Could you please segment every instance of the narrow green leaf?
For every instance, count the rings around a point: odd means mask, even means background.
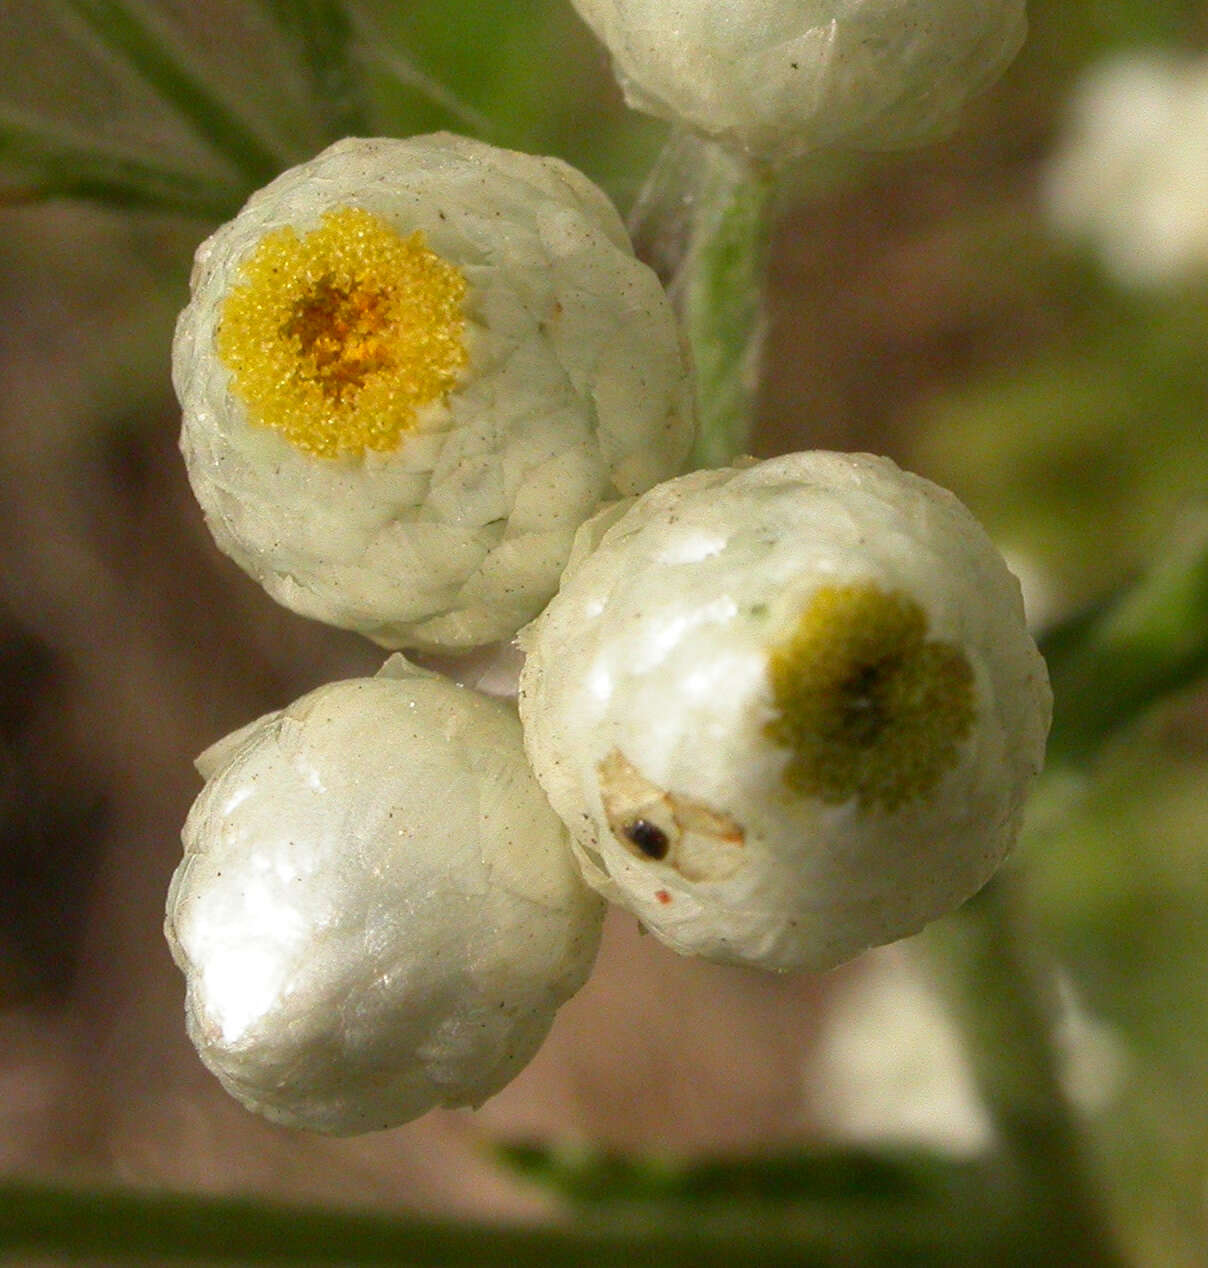
[[[365,91],[358,65],[353,56],[355,31],[346,6],[339,0],[260,0],[268,13],[281,30],[294,41],[300,53],[310,88],[311,104],[322,119],[329,140],[370,132]]]
[[[224,219],[233,213],[242,199],[238,188],[152,162],[114,152],[11,111],[0,109],[0,166],[8,170],[8,177],[0,187],[0,202],[38,201],[58,197],[86,199],[111,206],[172,211],[208,219]]]
[[[498,1157],[510,1170],[562,1196],[578,1203],[653,1203],[686,1206],[748,1203],[784,1206],[811,1204],[847,1205],[946,1202],[978,1193],[984,1201],[1000,1182],[991,1163],[962,1161],[922,1151],[864,1149],[834,1145],[782,1153],[733,1158],[675,1159],[651,1154],[621,1154],[587,1148],[564,1149],[537,1144],[513,1143],[499,1146]]]
[[[111,1191],[73,1191],[13,1180],[0,1184],[0,1257],[17,1253],[89,1258],[110,1264],[151,1257],[249,1265],[274,1264],[392,1265],[396,1268],[529,1268],[733,1268],[740,1264],[767,1268],[853,1268],[1017,1268],[1042,1252],[1025,1220],[1003,1223],[990,1203],[952,1209],[941,1222],[910,1216],[841,1221],[828,1212],[786,1220],[696,1212],[685,1220],[580,1220],[573,1225],[527,1226],[396,1218],[360,1213],[346,1213],[242,1199]]]
[[[203,78],[193,73],[168,40],[123,0],[61,0],[100,40],[106,49],[113,53],[192,126],[196,133],[234,166],[254,188],[265,183],[286,165],[282,156],[274,152],[236,112],[217,96]]]
[[[1162,699],[1194,685],[1208,674],[1208,507],[1207,503],[1188,511],[1178,534],[1151,568],[1131,585],[1086,613],[1079,614],[1049,633],[1040,643],[1049,667],[1055,698],[1054,724],[1049,743],[1049,762],[1079,763],[1088,760],[1114,734],[1137,719]]]

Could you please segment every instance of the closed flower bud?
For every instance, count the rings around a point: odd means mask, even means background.
[[[691,431],[686,371],[672,310],[653,273],[636,260],[616,212],[595,185],[559,160],[530,157],[447,134],[403,140],[346,140],[275,180],[198,250],[191,301],[178,321],[173,378],[184,413],[182,444],[192,484],[217,543],[283,604],[308,616],[361,631],[385,646],[457,651],[509,637],[554,593],[576,527],[605,500],[637,493],[681,469]]]
[[[1025,0],[844,0],[574,0],[576,8],[609,49],[629,104],[761,157],[775,160],[818,150],[884,150],[916,144],[951,132],[966,99],[995,80],[1018,51],[1026,31]]]
[[[870,946],[904,937],[963,901],[987,880],[1017,836],[1026,792],[1041,764],[1051,705],[1045,667],[1026,628],[1018,585],[980,527],[952,495],[880,458],[809,452],[671,481],[584,527],[559,595],[522,637],[528,656],[519,689],[526,744],[539,780],[572,833],[586,877],[600,892],[629,908],[659,938],[681,952],[776,969],[831,967]]]
[[[437,1106],[476,1105],[497,1091],[527,1063],[548,1031],[557,1008],[583,983],[595,955],[602,905],[580,880],[564,834],[528,770],[515,710],[394,658],[377,677],[329,684],[235,734],[202,756],[198,765],[209,779],[184,828],[185,855],[171,883],[165,930],[175,959],[187,977],[187,1028],[204,1062],[243,1105],[283,1125],[337,1135],[393,1127]]]

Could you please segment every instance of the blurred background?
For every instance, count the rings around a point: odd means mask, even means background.
[[[906,944],[827,976],[775,979],[680,959],[614,915],[594,978],[562,1013],[534,1065],[479,1113],[436,1113],[394,1132],[343,1142],[300,1136],[256,1120],[223,1094],[183,1034],[183,985],[161,937],[163,901],[187,808],[200,786],[190,763],[216,737],[328,680],[376,670],[377,648],[278,609],[211,544],[179,462],[168,350],[194,247],[251,189],[105,47],[77,5],[0,0],[0,1172],[355,1203],[459,1214],[537,1215],[547,1200],[491,1159],[491,1141],[531,1139],[669,1155],[740,1154],[831,1139],[916,1141],[964,1156],[984,1148],[989,1134],[952,1033]],[[1040,627],[1105,593],[1166,550],[1204,509],[1208,472],[1208,105],[1182,111],[1208,73],[1169,86],[1182,60],[1208,54],[1208,6],[1188,0],[1031,0],[1031,39],[1005,79],[975,104],[951,142],[827,175],[800,172],[787,183],[774,244],[758,454],[816,447],[881,452],[953,489],[986,524],[1023,580],[1033,618]],[[1197,1263],[1203,1252],[1208,1138],[1208,695],[1184,695],[1118,740],[1022,850],[1039,940],[1063,967],[1071,1077],[1125,1237],[1154,1264]],[[378,131],[402,134],[448,127],[576,163],[628,210],[665,131],[623,108],[604,54],[563,0],[359,4],[368,111]],[[134,5],[287,163],[308,157],[339,132],[339,111],[314,109],[321,82],[272,2],[152,0]],[[169,163],[212,193],[188,210],[106,205],[106,180],[66,182],[62,156],[72,150]],[[1153,214],[1131,227],[1128,212],[1155,185]],[[1178,152],[1178,179],[1155,169],[1156,157]]]

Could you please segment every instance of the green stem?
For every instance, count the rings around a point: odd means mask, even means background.
[[[1116,1247],[1087,1158],[1077,1117],[1063,1084],[1055,1034],[1056,1006],[1055,983],[1023,916],[1021,894],[1009,869],[994,878],[960,910],[928,929],[927,943],[934,952],[935,971],[961,1030],[980,1092],[1009,1160],[1015,1164],[1052,1264],[1077,1264],[1081,1268],[1123,1268],[1125,1261]]]
[[[697,377],[699,428],[693,459],[698,467],[718,467],[749,451],[755,417],[763,343],[766,331],[766,281],[770,232],[770,208],[773,180],[770,175],[716,147],[710,147],[699,193],[683,305]]]
[[[176,55],[168,43],[123,0],[62,0],[97,35],[107,49],[113,52],[164,100],[192,125],[197,134],[228,160],[254,187],[265,183],[284,167],[284,161],[233,111],[215,95],[205,81],[190,71],[184,58]]]
[[[696,467],[721,467],[749,450],[758,389],[761,351],[766,326],[765,297],[774,173],[721,147],[675,131],[652,172],[629,220],[638,251],[666,280],[683,318],[694,362],[697,389],[698,435],[692,461]]]

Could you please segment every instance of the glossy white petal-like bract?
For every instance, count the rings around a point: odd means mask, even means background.
[[[1018,584],[981,528],[953,495],[881,458],[808,452],[673,480],[584,526],[558,596],[521,638],[528,654],[519,689],[526,744],[539,780],[573,835],[585,876],[601,893],[631,909],[657,937],[681,952],[777,969],[829,967],[873,946],[908,935],[970,896],[995,870],[1018,834],[1026,791],[1041,765],[1051,706],[1046,669],[1026,628]]]
[[[547,1033],[558,1007],[583,983],[596,953],[603,905],[580,880],[563,830],[530,774],[514,709],[394,658],[377,677],[332,683],[233,734],[198,759],[207,782],[184,828],[185,855],[171,883],[165,928],[174,957],[187,978],[187,1028],[204,1062],[245,1106],[289,1127],[347,1135],[397,1125],[438,1106],[476,1105],[497,1091],[527,1063]]]
[[[560,160],[528,156],[456,136],[439,134],[411,139],[346,139],[273,181],[198,249],[189,304],[177,324],[173,378],[183,411],[182,445],[191,482],[217,543],[284,605],[311,617],[360,631],[385,646],[456,652],[506,638],[537,613],[555,589],[576,528],[605,501],[641,491],[681,470],[691,439],[691,406],[685,361],[672,309],[654,273],[635,259],[619,217],[599,188]],[[464,285],[461,364],[453,389],[426,405],[394,451],[315,457],[253,417],[217,347],[225,304],[263,243],[284,232],[304,237],[349,208],[404,238],[419,234],[426,249]]]
[[[951,132],[967,97],[993,83],[1019,49],[1026,31],[1025,0],[690,0],[573,0],[577,10],[609,49],[629,104],[761,157],[776,159],[814,151],[895,150]]]

